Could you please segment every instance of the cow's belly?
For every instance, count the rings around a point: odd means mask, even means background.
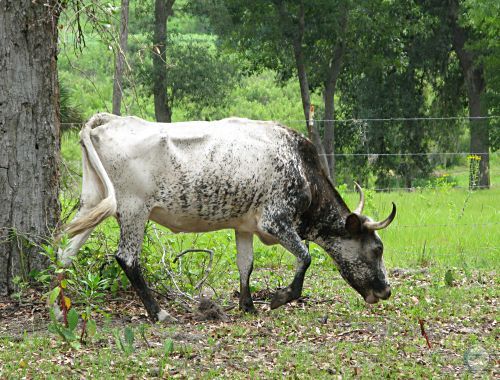
[[[168,228],[175,233],[185,232],[186,233],[198,233],[207,232],[231,228],[239,231],[252,233],[256,234],[263,243],[267,245],[272,245],[280,243],[275,237],[261,230],[258,225],[259,215],[256,213],[246,215],[239,218],[235,218],[227,220],[215,221],[209,221],[194,217],[190,217],[185,215],[177,215],[169,213],[168,211],[159,207],[155,207],[150,214],[149,219],[154,221]]]
[[[213,220],[209,220],[193,214],[177,213],[161,207],[154,207],[148,218],[168,228],[174,233],[183,232],[196,233],[213,231],[230,228],[246,232],[259,233],[258,222],[259,216],[257,212],[250,213],[234,218],[224,218]]]

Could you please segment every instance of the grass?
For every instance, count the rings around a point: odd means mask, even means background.
[[[445,286],[441,270],[424,271],[393,276],[394,296],[390,301],[371,307],[364,305],[356,294],[345,286],[336,272],[323,268],[310,273],[307,280],[306,303],[298,303],[273,311],[261,306],[258,316],[248,316],[232,310],[229,322],[196,322],[189,320],[174,326],[147,325],[145,335],[147,344],[138,334],[140,320],[127,324],[135,330],[134,352],[128,355],[121,351],[113,338],[113,330],[117,328],[112,322],[103,322],[97,337],[89,344],[77,351],[70,349],[53,337],[43,333],[26,333],[20,337],[0,337],[0,378],[42,378],[62,376],[70,378],[145,378],[158,377],[162,369],[168,376],[184,378],[275,378],[280,377],[315,378],[329,378],[333,376],[369,378],[417,378],[486,377],[498,375],[498,366],[495,360],[498,316],[495,312],[495,300],[498,296],[498,280],[494,273],[473,271],[467,275],[461,270],[455,270],[455,287]],[[469,368],[464,358],[472,350],[489,353],[484,366],[479,363]],[[428,348],[419,328],[418,319],[423,319],[432,349]],[[173,344],[172,350],[166,353],[165,346],[170,340]],[[237,284],[226,285],[225,294]],[[263,271],[256,273],[257,277],[265,276]]]
[[[313,263],[306,278],[303,300],[271,312],[266,304],[258,304],[258,315],[245,315],[234,309],[228,311],[229,320],[225,322],[200,321],[171,301],[167,307],[182,323],[174,325],[148,324],[141,303],[129,291],[120,269],[105,256],[115,251],[119,233],[116,222],[108,220],[99,227],[79,256],[77,271],[107,274],[119,286],[106,292],[106,300],[99,305],[103,316],[97,315],[99,326],[97,335],[79,350],[74,350],[47,331],[47,314],[36,298],[23,300],[23,307],[7,314],[0,324],[0,379],[23,378],[149,378],[168,377],[191,378],[354,378],[494,378],[500,375],[498,357],[498,312],[499,282],[497,274],[500,256],[500,188],[471,192],[466,190],[443,187],[410,192],[378,193],[367,191],[366,213],[380,220],[389,214],[392,201],[398,206],[398,216],[389,228],[379,232],[385,244],[385,259],[393,289],[392,299],[370,307],[343,281],[330,260],[320,248],[312,245]],[[238,303],[233,294],[238,285],[233,232],[225,231],[203,234],[172,234],[161,228],[155,229],[149,224],[142,258],[146,273],[153,287],[159,290],[167,281],[161,259],[164,254],[168,263],[181,250],[193,247],[214,249],[214,266],[206,283],[215,290],[218,303],[227,308]],[[294,257],[278,246],[267,247],[255,240],[255,267],[251,284],[254,292],[265,292],[290,283],[293,275]],[[183,258],[182,267],[171,266],[185,291],[192,291],[192,285],[201,275],[207,259],[203,254]],[[123,333],[124,325],[133,328],[135,335],[132,353],[126,354],[116,342],[116,332]],[[63,141],[63,154],[74,159],[67,161],[69,169],[78,172],[78,151]],[[69,185],[63,199],[67,209],[76,188]],[[357,194],[344,191],[346,201],[352,208],[357,202]],[[420,319],[431,344],[429,349],[420,327]],[[142,325],[145,330],[145,340],[138,334]],[[82,307],[76,296],[72,299],[77,308]]]
[[[398,216],[390,228],[379,232],[385,245],[385,257],[389,266],[413,267],[428,262],[429,264],[458,266],[465,265],[476,268],[498,268],[500,255],[500,208],[495,199],[500,199],[500,188],[494,188],[487,191],[468,192],[462,189],[439,189],[431,190],[425,189],[410,193],[404,192],[374,194],[371,203],[371,214],[377,219],[389,214],[392,201],[398,206]],[[354,205],[355,200],[348,196],[349,204]]]

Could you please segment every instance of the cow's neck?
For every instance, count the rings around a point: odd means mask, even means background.
[[[334,237],[342,236],[345,232],[345,219],[350,212],[346,204],[328,179],[324,175],[315,179],[311,186],[312,190],[312,201],[310,207],[302,216],[302,225],[303,237],[308,240],[313,241],[322,246],[329,245]]]

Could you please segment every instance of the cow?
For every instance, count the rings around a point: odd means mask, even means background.
[[[275,292],[269,307],[274,309],[300,297],[306,272],[312,260],[304,240],[315,242],[327,252],[338,266],[341,276],[370,304],[390,298],[391,290],[382,258],[383,244],[376,231],[388,226],[396,216],[396,207],[393,202],[391,214],[384,221],[375,221],[362,214],[364,199],[363,190],[356,184],[360,197],[359,205],[352,213],[333,185],[321,164],[318,153],[311,141],[295,131],[275,122],[230,118],[217,121],[202,121],[169,123],[154,123],[130,116],[124,117],[102,113],[93,116],[80,131],[83,160],[83,173],[80,209],[65,230],[70,236],[69,244],[58,255],[63,265],[68,266],[93,229],[107,217],[114,216],[120,225],[120,239],[116,257],[152,321],[170,320],[169,314],[160,308],[143,278],[138,259],[142,246],[145,224],[149,219],[175,232],[197,233],[234,228],[237,252],[236,261],[240,276],[239,308],[246,312],[255,312],[248,281],[253,269],[253,235],[257,235],[265,245],[280,244],[297,258],[296,273],[290,285]]]

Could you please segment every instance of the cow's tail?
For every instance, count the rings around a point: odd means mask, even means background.
[[[72,236],[82,233],[96,226],[106,218],[115,214],[117,205],[114,186],[109,177],[90,138],[90,134],[93,128],[107,123],[119,117],[108,113],[100,113],[93,116],[86,124],[80,132],[80,137],[83,149],[85,149],[88,160],[88,164],[99,178],[103,185],[104,189],[104,199],[100,201],[97,205],[76,218],[65,227],[65,232]]]

